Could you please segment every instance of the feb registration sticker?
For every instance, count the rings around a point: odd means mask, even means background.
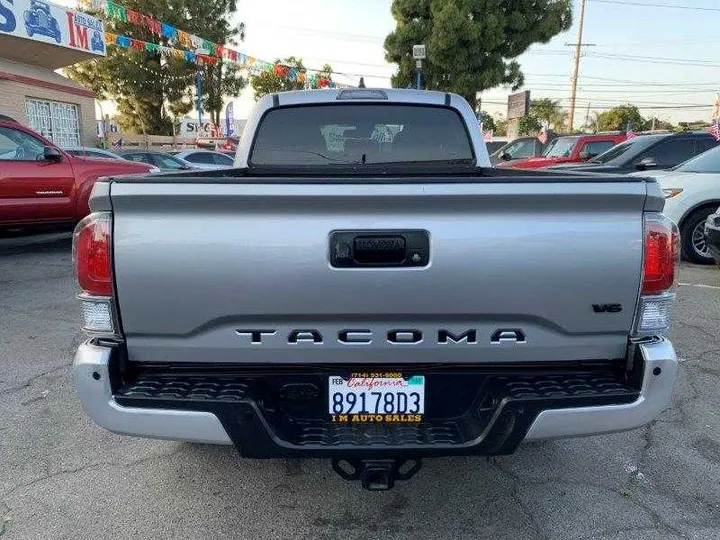
[[[422,421],[424,412],[425,386],[425,377],[418,375],[406,378],[400,373],[371,373],[351,373],[349,377],[330,376],[328,383],[328,410],[332,421],[346,423],[416,423]]]

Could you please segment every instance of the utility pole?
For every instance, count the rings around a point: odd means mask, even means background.
[[[574,120],[577,87],[581,50],[583,45],[582,40],[586,0],[581,0],[581,7],[578,30],[577,39],[575,46],[574,66],[572,80],[572,85],[570,111],[568,121],[568,132],[572,132]]]
[[[591,104],[592,103],[588,102],[586,113],[585,124],[585,126],[589,126],[590,122],[590,112]]]

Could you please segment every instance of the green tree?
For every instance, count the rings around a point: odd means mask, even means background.
[[[405,87],[415,84],[415,62],[412,57],[412,46],[425,43],[427,52],[422,68],[424,85],[427,89],[456,92],[465,97],[474,109],[476,104],[476,92],[492,88],[502,84],[518,89],[524,80],[519,63],[514,59],[527,50],[532,43],[545,42],[571,26],[571,0],[518,0],[508,1],[486,0],[393,0],[391,11],[397,26],[385,39],[386,61],[398,64],[398,70],[392,79],[393,87]]]
[[[706,129],[710,127],[710,123],[706,120],[697,120],[689,122],[679,122],[677,129],[677,131],[697,130],[701,130]]]
[[[491,131],[494,133],[497,128],[496,123],[494,119],[489,113],[483,111],[481,112],[482,118],[482,127],[484,131]]]
[[[264,71],[251,77],[251,85],[254,91],[254,99],[258,100],[265,95],[272,93],[296,90],[300,90],[309,85],[316,88],[317,84],[311,85],[310,82],[315,75],[318,79],[323,78],[332,81],[332,67],[328,64],[324,64],[322,70],[319,72],[308,73],[301,59],[292,56],[281,60],[279,59],[274,62],[287,68],[305,72],[305,80],[292,79],[283,74],[279,74],[274,71]]]
[[[519,119],[518,130],[518,135],[534,135],[541,131],[542,127],[540,121],[536,117],[531,114],[523,116]]]
[[[559,103],[559,101],[552,100],[548,98],[541,98],[543,99],[531,100],[530,109],[530,115],[537,119],[540,123],[545,122],[552,128],[557,129],[562,128],[565,124],[567,114]]]
[[[667,130],[672,131],[676,129],[675,125],[668,121],[660,119],[656,117],[652,117],[646,120],[646,129],[653,129],[653,124],[655,130]]]
[[[635,131],[645,130],[646,122],[641,115],[637,107],[630,104],[626,104],[608,110],[599,114],[597,120],[597,131],[621,131],[626,129],[628,125]]]
[[[231,0],[185,0],[187,13],[188,23],[179,27],[214,43],[233,47],[238,45],[238,38],[243,41],[244,37],[240,26],[230,26],[231,15],[237,11],[237,0]],[[203,66],[203,109],[209,113],[213,123],[219,126],[226,96],[237,97],[248,82],[246,78],[241,76],[241,71],[236,64],[225,62],[221,58],[216,63]]]
[[[139,133],[170,134],[176,121],[194,108],[195,74],[197,67],[181,58],[163,57],[158,53],[132,49],[124,49],[111,44],[106,57],[74,65],[64,70],[72,79],[94,91],[100,99],[111,99],[117,104],[118,122],[122,128]],[[232,43],[239,30],[231,28],[227,21],[236,10],[236,0],[208,0],[202,3],[191,0],[124,0],[123,6],[152,16],[188,32],[220,44]],[[246,82],[235,69],[225,69],[220,63],[204,67],[203,108],[218,120],[225,94],[236,95]],[[113,20],[106,23],[106,31],[143,41],[173,46],[146,28],[135,24]],[[104,14],[97,12],[89,0],[82,5],[84,10],[104,19]]]
[[[507,129],[508,125],[506,120],[501,117],[497,119],[496,118],[495,122],[495,127],[494,136],[507,136]]]

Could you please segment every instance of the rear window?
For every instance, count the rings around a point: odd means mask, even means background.
[[[574,137],[563,137],[554,140],[543,153],[543,157],[559,158],[570,157],[575,146],[580,138]]]
[[[682,172],[711,173],[715,174],[720,173],[720,147],[716,147],[691,159],[678,166],[674,170]]]
[[[260,123],[249,161],[254,166],[328,165],[333,166],[411,162],[444,163],[474,163],[472,148],[463,120],[452,108],[438,107],[382,104],[362,105],[342,104],[279,108],[269,111]]]

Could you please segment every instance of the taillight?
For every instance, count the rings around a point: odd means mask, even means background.
[[[679,264],[679,232],[677,226],[669,219],[659,214],[650,214],[645,219],[644,244],[644,260],[642,290],[642,294],[657,294],[671,289],[675,285]]]
[[[99,296],[112,296],[112,284],[110,250],[110,216],[105,213],[93,213],[79,222],[75,229],[73,241],[73,258],[78,286],[86,293]]]
[[[635,335],[660,335],[668,333],[672,308],[675,299],[674,288],[679,270],[680,250],[679,231],[674,222],[660,214],[649,213],[644,216],[644,240],[643,269],[641,295],[635,322]]]
[[[117,334],[117,329],[113,296],[111,249],[111,217],[109,213],[99,212],[89,215],[77,224],[73,237],[73,259],[77,283],[82,292],[77,296],[81,300],[84,322],[83,329],[89,332],[105,334]]]

